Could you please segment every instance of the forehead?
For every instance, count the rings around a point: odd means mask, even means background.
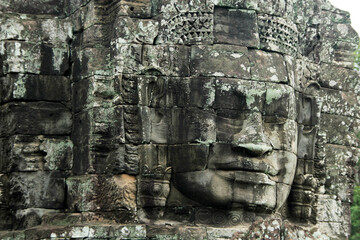
[[[216,79],[215,84],[215,99],[213,107],[214,109],[218,109],[222,108],[238,110],[263,111],[274,105],[284,105],[285,109],[278,109],[288,112],[290,108],[295,108],[295,92],[293,88],[287,85],[274,83],[253,81],[234,79]]]
[[[292,87],[285,84],[229,78],[202,77],[184,78],[171,77],[151,76],[142,76],[132,79],[136,85],[137,83],[139,104],[151,107],[169,108],[170,107],[188,107],[211,108],[217,109],[222,108],[243,110],[250,109],[259,111],[276,101],[293,103],[295,96],[295,91]]]
[[[165,77],[158,76],[148,77],[143,76],[138,78],[139,102],[140,105],[159,109],[182,108],[187,109],[192,108],[205,109],[215,113],[223,109],[241,112],[251,112],[253,111],[260,112],[264,115],[272,116],[275,115],[291,119],[295,119],[296,111],[296,96],[295,91],[292,87],[285,84],[229,78],[199,77],[187,78]]]

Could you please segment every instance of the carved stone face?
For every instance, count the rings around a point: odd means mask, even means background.
[[[245,208],[268,209],[273,210],[282,206],[289,194],[294,177],[297,160],[297,140],[298,132],[295,118],[296,112],[295,93],[293,88],[283,84],[235,79],[216,78],[213,82],[208,82],[207,88],[213,88],[214,92],[208,95],[208,101],[213,101],[210,108],[205,104],[199,107],[186,107],[180,110],[172,109],[172,134],[185,136],[174,145],[169,146],[169,155],[173,170],[172,183],[184,196],[204,206],[212,206],[220,208]],[[205,87],[200,85],[199,89],[190,88],[190,96],[199,96]],[[206,79],[200,81],[206,84]]]

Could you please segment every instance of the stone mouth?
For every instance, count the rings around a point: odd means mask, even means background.
[[[216,174],[225,179],[232,182],[241,184],[243,183],[247,184],[260,185],[276,185],[276,182],[270,179],[268,175],[265,173],[246,171],[239,171],[241,170],[235,171],[231,171],[215,170]]]
[[[245,158],[239,158],[239,159],[223,162],[215,162],[214,165],[216,170],[229,171],[244,171],[262,173],[273,176],[275,176],[280,172],[267,163],[262,160],[253,159]]]

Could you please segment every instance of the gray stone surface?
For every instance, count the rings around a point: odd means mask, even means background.
[[[360,153],[359,73],[353,70],[353,54],[360,38],[351,27],[349,14],[334,7],[326,0],[184,0],[30,0],[0,0],[0,239],[263,239],[348,239],[350,232],[350,210],[353,186],[356,176],[355,169]]]

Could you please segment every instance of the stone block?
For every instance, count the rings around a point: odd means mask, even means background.
[[[8,176],[5,174],[0,174],[0,209],[7,208],[8,208],[9,200],[9,195],[8,197],[9,190],[8,192],[9,185],[7,184],[9,184],[8,180],[9,182]]]
[[[179,227],[178,231],[177,229],[178,234],[178,238],[179,240],[194,239],[204,240],[207,239],[207,233],[206,228],[202,227],[203,228],[197,227],[191,227],[186,226],[182,227]]]
[[[221,8],[215,7],[214,18],[214,31],[215,43],[220,43],[237,45],[256,48],[259,48],[260,44],[257,22],[257,16],[255,11],[225,8]]]
[[[299,151],[297,144],[298,146],[298,137],[297,133],[298,129],[298,126],[296,122],[292,120],[288,120],[283,122],[268,123],[264,123],[264,130],[265,134],[269,139],[272,144],[274,149],[288,151],[294,153],[298,153]],[[266,119],[265,122],[267,121]]]
[[[123,16],[127,16],[135,18],[151,18],[152,1],[148,0],[125,0],[120,3],[120,15]]]
[[[60,76],[31,75],[30,75],[31,74],[10,74],[0,80],[0,102],[7,102],[17,100],[29,100],[52,101],[70,101],[70,81],[68,78]]]
[[[270,0],[272,1],[260,2],[258,4],[258,11],[271,15],[282,16],[288,16],[286,15],[290,13],[287,11],[291,11],[288,8],[286,0]]]
[[[325,158],[326,164],[330,167],[338,169],[337,175],[342,176],[346,176],[348,175],[348,171],[347,166],[350,166],[357,162],[358,155],[359,151],[358,149],[344,146],[338,145],[327,144],[325,147]]]
[[[43,102],[31,102],[27,103],[21,102],[16,102],[3,105],[0,108],[1,115],[0,116],[0,136],[7,136],[15,134],[41,134],[62,135],[70,133],[72,124],[72,115],[69,109],[68,109],[59,103]]]
[[[8,15],[3,13],[1,19],[0,17],[0,22],[3,28],[0,34],[0,40],[17,40],[22,41],[41,42],[41,29],[39,25],[39,21],[35,19],[22,19],[13,15]]]
[[[198,144],[189,144],[187,145],[172,145],[168,147],[168,157],[172,167],[172,172],[177,173],[189,172],[200,171],[205,170],[208,161],[208,157],[209,147],[204,145]]]
[[[91,175],[76,177],[71,177],[66,180],[67,188],[67,203],[71,211],[78,211],[82,212],[93,211],[95,212],[100,211],[113,211],[121,209],[135,210],[136,206],[136,179],[132,176],[123,174],[121,175],[115,175],[111,177],[107,177],[100,175]]]
[[[91,133],[91,122],[90,124],[91,111],[86,111],[76,114],[74,114],[73,119],[73,125],[74,127],[72,132],[71,133],[71,138],[74,143],[75,146],[80,145],[85,145],[90,142],[89,141],[89,137]]]
[[[208,239],[211,240],[223,240],[230,239],[232,238],[234,234],[237,234],[239,236],[245,236],[245,231],[234,231],[234,229],[228,228],[222,228],[208,227],[207,229]]]
[[[10,190],[9,191],[9,205],[13,208],[17,209],[34,208],[61,209],[65,208],[65,173],[56,171],[52,171],[50,172],[15,172],[10,174],[9,179]]]
[[[178,12],[183,13],[205,12],[213,12],[213,4],[211,1],[195,0],[196,1],[190,0],[185,0],[178,3],[173,2],[170,0],[153,0],[152,3],[153,8],[152,11],[153,15],[157,15],[161,13],[165,14],[169,14]]]
[[[170,132],[172,133],[170,137],[170,143],[186,143],[193,142],[202,143],[207,145],[212,143],[216,141],[215,130],[216,125],[215,122],[215,116],[212,111],[208,110],[203,110],[195,108],[181,109],[173,108],[175,109],[171,109],[171,119]]]
[[[322,98],[323,96],[323,103],[322,112],[324,113],[331,114],[340,115],[359,118],[360,116],[360,109],[359,107],[360,97],[355,94],[356,93],[350,92],[340,91],[329,89],[322,89],[319,93]]]
[[[6,73],[7,75],[7,66],[5,65],[6,63],[6,54],[7,56],[6,49],[6,43],[2,41],[0,41],[0,62],[2,67],[0,69],[0,77],[3,77]]]
[[[57,212],[53,213],[49,212],[51,213],[45,213],[42,217],[42,224],[50,226],[66,226],[72,224],[74,224],[73,225],[81,223],[81,214],[79,213],[61,213]]]
[[[91,95],[92,91],[93,91],[92,86],[92,85],[89,79],[84,79],[71,84],[72,93],[72,104],[73,110],[77,113],[86,108],[90,107],[93,99]]]
[[[92,48],[101,46],[109,48],[108,47],[110,46],[109,39],[111,35],[111,32],[110,25],[96,24],[97,25],[92,25],[85,29],[79,29],[76,33],[73,38],[73,39],[72,43],[71,41],[72,47],[89,48]]]
[[[33,136],[18,135],[5,139],[1,139],[2,146],[0,148],[0,154],[5,161],[0,164],[0,168],[2,172],[19,171],[39,171],[43,170],[47,171],[62,170],[70,170],[72,167],[72,155],[73,145],[69,138],[70,137],[55,137]]]
[[[40,72],[41,74],[50,75],[68,75],[68,73],[70,69],[70,56],[69,51],[67,47],[55,47],[51,45],[47,45],[43,44],[40,49],[41,53],[41,63]]]
[[[73,172],[79,174],[83,174],[87,172],[106,173],[117,173],[134,170],[136,167],[126,161],[125,146],[123,143],[125,142],[123,111],[122,107],[118,106],[116,107],[104,108],[96,107],[74,115],[74,130],[72,133],[72,139],[74,143],[74,165]]]
[[[326,133],[326,139],[327,143],[357,147],[360,146],[360,141],[356,135],[360,130],[360,121],[356,119],[343,116],[334,115],[326,114],[322,114],[320,129],[320,132]],[[337,126],[335,128],[331,126]]]
[[[75,49],[78,51],[73,50],[71,55],[73,63],[72,66],[73,80],[76,81],[87,78],[91,76],[98,75],[107,75],[110,73],[105,70],[110,61],[109,58],[110,49],[107,47],[98,47],[100,48],[95,48]]]
[[[173,226],[161,226],[151,225],[147,225],[146,228],[147,233],[147,237],[151,238],[166,239],[178,239],[178,237],[176,233],[177,232],[177,228]]]
[[[315,50],[317,51],[313,54],[319,55],[317,61],[324,63],[334,64],[334,65],[350,69],[353,69],[354,65],[354,56],[353,54],[357,47],[357,44],[349,42],[344,41],[340,41],[328,40],[329,41],[324,41],[322,45]]]
[[[357,44],[359,40],[359,37],[355,30],[351,27],[350,23],[346,22],[340,22],[336,23],[332,22],[332,23],[325,24],[327,23],[321,25],[319,29],[319,34],[320,32],[321,36],[327,40],[338,40],[342,41],[351,42]],[[329,15],[332,13],[327,12],[323,12],[323,15]],[[331,17],[329,16],[323,16],[329,18]]]
[[[248,52],[247,48],[238,46],[220,45],[214,45],[210,46],[202,45],[197,46],[191,46],[191,59],[190,61],[191,75],[198,76],[230,77],[233,77],[243,79],[251,79],[250,68],[250,63],[248,57]]]
[[[123,208],[115,211],[101,212],[82,212],[81,215],[82,223],[89,225],[92,224],[96,225],[99,223],[99,219],[106,224],[115,224],[113,223],[122,224],[133,224],[136,220],[136,216],[134,211],[125,209],[126,208]]]
[[[72,37],[72,27],[70,21],[62,19],[47,19],[25,18],[18,16],[4,14],[0,19],[1,25],[3,26],[3,30],[0,36],[0,40],[13,40],[30,42],[34,43],[39,42],[45,43],[53,46],[62,47],[66,48],[68,42]]]
[[[350,183],[354,180],[348,178],[348,176],[340,175],[343,174],[347,170],[346,167],[342,168],[338,166],[330,165],[326,165],[326,172],[327,178],[325,184],[325,192],[330,195],[335,196],[344,203],[346,203],[350,204],[352,201],[352,183]]]
[[[0,209],[0,229],[4,234],[0,234],[0,239],[12,240],[13,239],[21,239],[21,238],[17,236],[18,233],[14,233],[14,231],[10,231],[11,230],[12,230],[14,219],[9,210],[10,209],[4,208],[6,209]],[[8,238],[4,236],[7,232],[10,236],[8,236]],[[11,236],[11,233],[15,235]],[[9,230],[9,231],[5,231],[5,230]]]
[[[328,222],[331,218],[331,222],[337,222],[339,223],[344,222],[343,207],[340,200],[336,200],[331,197],[332,196],[326,195],[319,195],[318,197],[318,201],[316,207],[317,211],[317,215],[316,217],[317,221],[322,222]]]
[[[220,78],[215,80],[215,100],[213,106],[213,108],[221,110],[229,109],[234,110],[249,110],[262,111],[265,98],[266,91],[266,87],[265,83],[261,83],[253,81],[249,81],[236,79],[225,79]]]
[[[6,231],[0,234],[1,239],[8,240],[16,239],[17,240],[24,240],[26,239],[25,234],[23,231]]]
[[[353,70],[346,68],[324,63],[321,67],[321,73],[320,77],[319,82],[322,87],[339,90],[344,91],[352,91],[358,93],[360,92],[360,86],[357,80],[359,77],[359,73]]]
[[[266,86],[265,105],[264,103],[263,111],[265,116],[275,116],[281,118],[290,119],[295,120],[296,117],[297,103],[294,89],[286,85],[281,85],[277,84],[267,83]]]
[[[209,108],[213,105],[215,98],[215,83],[214,79],[210,78],[192,78],[191,77],[189,85],[190,93],[189,99],[190,98],[189,102],[190,106],[192,106],[202,108]],[[181,97],[183,93],[180,93]]]
[[[126,148],[124,144],[117,144],[115,145],[110,142],[103,141],[101,144],[94,144],[90,145],[89,149],[89,172],[112,174],[126,173],[130,173],[134,174],[138,172],[138,160],[134,163],[128,160],[128,156],[126,152]]]
[[[104,139],[114,139],[114,142],[119,143],[124,143],[124,129],[123,106],[103,106],[105,107],[100,106],[94,107],[75,115],[74,118],[74,126],[77,128],[73,134],[76,143],[84,143],[86,139],[84,136],[90,135],[100,135]]]
[[[213,103],[215,96],[214,79],[210,78],[201,78],[203,77],[191,78],[165,77],[142,76],[140,77],[135,77],[139,87],[134,87],[130,90],[124,86],[122,92],[124,96],[134,101],[126,101],[135,104],[137,99],[141,105],[158,108],[173,107],[184,107],[189,106],[203,108],[209,108]],[[135,91],[138,90],[139,97],[131,96],[131,91]]]
[[[181,45],[168,46],[162,45],[155,45],[157,46],[149,45],[145,45],[143,51],[143,65],[145,69],[143,70],[145,73],[155,71],[161,73],[161,75],[174,76],[189,76],[190,72],[189,65],[190,51],[189,47]]]
[[[139,155],[141,160],[140,165],[140,175],[143,177],[149,177],[155,179],[169,179],[171,171],[170,166],[168,162],[168,150],[167,146],[162,145],[148,144],[143,144],[139,149]]]
[[[34,208],[26,208],[28,209],[17,210],[15,216],[15,222],[14,227],[18,229],[27,229],[41,224],[43,215],[53,213],[58,213],[61,211],[57,210],[50,209]]]
[[[108,107],[110,108],[102,107],[96,107],[92,108],[89,114],[91,114],[91,118],[93,126],[92,127],[92,134],[98,134],[102,135],[107,138],[114,137],[118,140],[119,143],[124,143],[124,131],[123,112],[123,108],[120,106],[113,107]]]
[[[64,2],[65,8],[64,6],[64,10],[67,16],[77,11],[82,7],[89,3],[92,0],[65,0]]]
[[[152,94],[152,89],[147,85],[159,85],[157,84],[163,81],[159,80],[159,81],[154,77],[143,76],[127,75],[123,75],[113,79],[115,80],[114,87],[116,93],[118,97],[114,102],[115,104],[130,105],[138,105],[136,104],[145,105],[152,105],[148,102],[148,93]],[[154,96],[155,100],[158,96]],[[153,98],[151,96],[149,100]]]
[[[104,102],[114,100],[114,103],[116,103],[116,99],[120,95],[118,91],[117,92],[117,87],[121,78],[116,76],[99,75],[95,75],[85,80],[86,80],[90,83],[88,99],[91,100],[91,99],[95,100],[93,102],[88,104],[88,108],[89,106],[100,105],[106,105],[105,103],[101,103],[102,100]]]
[[[183,76],[189,76],[189,48],[182,45],[176,46],[154,45],[146,45],[142,46],[138,44],[122,44],[112,40],[112,55],[115,61],[114,63],[117,64],[116,69],[118,73],[132,74],[133,73],[140,73],[152,75]]]
[[[330,51],[333,50],[333,55],[329,55],[332,56],[332,63],[338,66],[344,67],[346,68],[353,69],[354,67],[354,52],[357,48],[358,44],[357,45],[358,41],[356,42],[338,41],[332,46],[332,50],[330,47]],[[356,31],[355,34],[357,34]]]
[[[256,184],[256,189],[254,185],[255,184],[253,184],[237,182],[235,183],[234,192],[234,201],[238,203],[244,202],[246,203],[250,202],[250,203],[269,208],[274,208],[276,205],[276,201],[277,199],[272,197],[272,196],[276,196],[276,186],[274,185],[264,185]],[[268,196],[264,202],[265,199],[264,195]]]
[[[125,17],[120,17],[115,20],[112,39],[118,43],[123,44],[127,44],[125,43],[132,44],[130,43],[139,44],[153,44],[156,37],[157,37],[159,30],[159,22],[154,20],[146,19],[140,19]]]
[[[41,44],[37,43],[22,42],[18,41],[14,41],[12,42],[5,42],[4,47],[2,54],[6,54],[6,59],[3,59],[3,65],[5,62],[4,73],[25,73],[40,74],[41,70],[42,63],[46,58],[46,61],[52,61],[51,57],[52,57],[51,53],[49,48],[49,55],[45,56],[42,56],[42,49]],[[44,45],[44,50],[46,47]]]
[[[140,107],[141,115],[141,129],[140,129],[143,142],[158,143],[167,143],[170,141],[171,135],[170,131],[172,118],[171,119],[171,114],[170,110],[166,109],[149,108],[145,107]]]
[[[143,108],[143,112],[139,107],[135,106],[125,106],[124,109],[124,118],[125,136],[125,140],[131,143],[139,144],[149,139],[149,132],[147,129],[149,129],[149,122],[147,117],[146,116],[150,116],[148,115],[150,114],[145,111],[149,109]],[[142,129],[142,123],[145,123],[147,128],[144,135],[144,131]],[[143,118],[141,116],[145,116],[144,120],[146,121],[142,121]]]
[[[284,57],[280,54],[262,51],[260,50],[251,50],[248,54],[250,59],[252,79],[256,80],[274,82],[278,82],[287,83],[288,81],[286,65],[284,59]]]
[[[15,0],[10,3],[11,2],[4,1],[0,2],[0,11],[3,12],[11,12],[27,14],[46,14],[58,16],[63,14],[64,3],[63,1],[51,0],[31,0],[24,2],[20,0]]]
[[[139,44],[124,44],[118,43],[116,40],[111,42],[111,56],[114,60],[114,61],[116,72],[126,74],[130,74],[138,72],[140,72],[145,68],[142,66],[143,52],[143,46]]]
[[[24,231],[25,235],[25,239],[49,239],[53,238],[57,239],[61,236],[72,236],[73,232],[72,230],[75,229],[79,231],[79,235],[74,235],[79,237],[80,233],[85,235],[81,236],[89,236],[84,233],[85,231],[81,231],[79,230],[83,228],[77,227],[63,226],[61,227],[53,228],[55,227],[33,228],[27,229]],[[89,228],[90,227],[85,228],[88,230]],[[87,230],[86,234],[88,234]]]
[[[73,37],[73,27],[70,21],[66,19],[67,20],[59,19],[46,19],[41,21],[40,20],[41,25],[42,35],[42,40],[46,43],[50,44],[54,46],[58,46],[58,47],[62,46],[66,49],[69,42]]]
[[[144,238],[148,237],[146,229],[146,226],[142,225],[120,225],[116,226],[112,226],[109,236],[111,237],[120,238]]]
[[[72,14],[72,18],[70,18],[74,27],[74,33],[76,34],[80,32],[85,29],[89,28],[97,23],[100,23],[99,19],[96,15],[94,4],[95,3],[91,0],[65,0],[65,4],[66,6],[64,10],[68,15]]]
[[[208,230],[209,237],[210,239],[210,233],[218,234],[226,239],[229,239],[225,237],[229,234],[232,236],[239,234],[245,235],[245,231],[237,226],[243,224],[247,224],[253,222],[258,216],[253,212],[247,211],[242,209],[236,210],[215,209],[200,207],[195,210],[195,222],[198,224],[206,225]],[[218,239],[223,239],[222,237]]]
[[[0,138],[0,159],[1,157],[2,161],[0,161],[0,171],[1,173],[5,173],[10,172],[11,168],[11,161],[9,157],[8,156],[11,152],[12,151],[11,146],[11,144],[9,144],[9,139],[7,138]]]
[[[61,46],[57,47],[50,44],[40,43],[35,43],[19,41],[14,41],[10,42],[6,42],[4,46],[6,54],[6,59],[2,61],[6,62],[5,71],[7,73],[22,73],[41,74],[64,75],[66,74],[69,68],[69,52],[67,46]]]
[[[348,225],[348,222],[340,222],[342,223],[336,222],[331,222],[326,221],[322,222],[318,222],[319,229],[322,229],[322,232],[326,232],[326,236],[328,239],[328,236],[334,236],[339,237],[345,239],[350,237],[350,232],[351,227],[349,223]]]

